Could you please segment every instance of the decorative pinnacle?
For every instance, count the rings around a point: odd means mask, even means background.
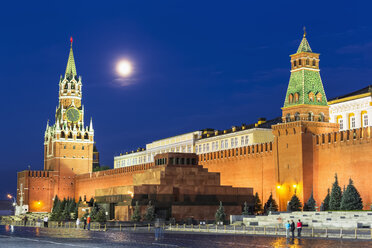
[[[304,25],[303,29],[304,33],[303,36],[305,39],[306,35],[306,27]],[[72,39],[72,38],[71,37],[71,39]]]
[[[73,40],[72,35],[70,38],[71,47],[72,46]]]

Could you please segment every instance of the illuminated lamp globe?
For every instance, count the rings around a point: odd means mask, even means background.
[[[120,61],[117,65],[116,68],[118,74],[125,77],[126,76],[130,75],[131,71],[132,73],[132,68],[131,64],[127,61],[125,60]]]

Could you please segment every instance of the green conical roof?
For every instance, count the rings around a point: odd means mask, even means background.
[[[306,52],[312,52],[311,48],[306,38],[305,33],[303,37],[303,38],[298,48],[297,53]]]
[[[321,77],[318,69],[302,67],[291,72],[291,74],[284,104],[284,107],[289,107],[303,104],[323,106],[327,106],[328,105]],[[299,47],[296,53],[307,52],[312,53],[310,46],[306,38],[306,31]],[[298,101],[289,102],[288,98],[291,94],[293,98],[296,94],[298,97]],[[319,93],[321,97],[319,102],[316,96],[317,96]],[[312,95],[314,97],[309,97]]]
[[[66,77],[71,76],[75,76],[77,75],[75,63],[73,54],[72,43],[71,44],[70,52],[69,54],[66,70],[65,75]]]

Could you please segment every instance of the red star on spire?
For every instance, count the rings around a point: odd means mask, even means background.
[[[73,42],[73,40],[72,35],[70,38],[71,46]]]

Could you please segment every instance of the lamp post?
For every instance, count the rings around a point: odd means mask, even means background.
[[[16,200],[11,194],[7,194],[7,198],[10,199],[14,200],[13,201],[13,204],[12,204],[14,208],[14,215],[16,210],[15,207],[16,209]]]

